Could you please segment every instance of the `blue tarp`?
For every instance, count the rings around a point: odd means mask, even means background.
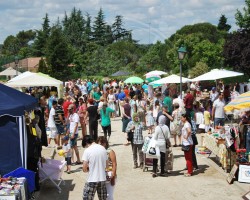
[[[3,115],[21,116],[24,115],[24,110],[29,111],[33,109],[37,104],[38,100],[35,98],[19,91],[2,84],[0,84],[0,116]]]

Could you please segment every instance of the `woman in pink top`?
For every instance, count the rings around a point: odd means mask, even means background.
[[[80,119],[81,129],[82,127],[82,139],[87,133],[87,128],[86,130],[87,120],[87,110],[86,99],[85,101],[84,97],[80,97],[79,100],[78,114]]]

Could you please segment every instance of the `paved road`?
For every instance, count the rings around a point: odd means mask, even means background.
[[[199,170],[195,171],[193,177],[183,177],[184,172],[185,162],[183,153],[180,149],[180,147],[174,148],[174,171],[166,177],[160,177],[152,178],[150,171],[144,172],[140,169],[133,169],[132,151],[130,146],[124,146],[125,137],[121,130],[121,120],[118,118],[112,120],[112,135],[110,139],[110,147],[116,152],[118,163],[118,177],[115,192],[115,200],[142,200],[153,199],[162,200],[166,199],[173,200],[201,200],[199,199],[208,200],[220,199],[223,200],[240,200],[242,195],[248,190],[250,190],[249,186],[246,184],[241,184],[241,188],[238,184],[229,185],[226,180],[226,174],[212,161],[205,156],[197,155]],[[81,166],[78,165],[71,168],[75,173],[69,174],[64,173],[62,176],[66,184],[62,186],[62,193],[59,194],[54,186],[48,181],[43,183],[40,192],[36,194],[38,200],[82,200],[82,191],[86,176],[81,170]],[[44,147],[43,154],[47,158],[50,153],[51,149],[45,148]],[[79,141],[78,143],[81,156],[83,151]],[[56,155],[55,159],[63,159],[57,155]]]

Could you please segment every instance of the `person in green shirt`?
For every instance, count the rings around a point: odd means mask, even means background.
[[[166,90],[164,92],[165,97],[163,102],[163,106],[164,105],[168,106],[168,110],[171,115],[173,110],[172,107],[172,100],[170,96],[169,97],[169,92],[170,91]]]
[[[104,137],[107,138],[107,134],[110,138],[111,132],[111,126],[110,113],[114,112],[116,111],[108,107],[106,102],[104,102],[103,105],[103,107],[99,110],[101,118],[101,125],[104,133]]]
[[[93,94],[93,98],[95,102],[95,106],[99,107],[98,106],[100,101],[100,99],[102,95],[100,91],[100,89],[98,86]]]

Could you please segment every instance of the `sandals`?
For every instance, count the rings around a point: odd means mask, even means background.
[[[187,177],[191,177],[192,175],[188,173],[185,173],[184,176]]]

